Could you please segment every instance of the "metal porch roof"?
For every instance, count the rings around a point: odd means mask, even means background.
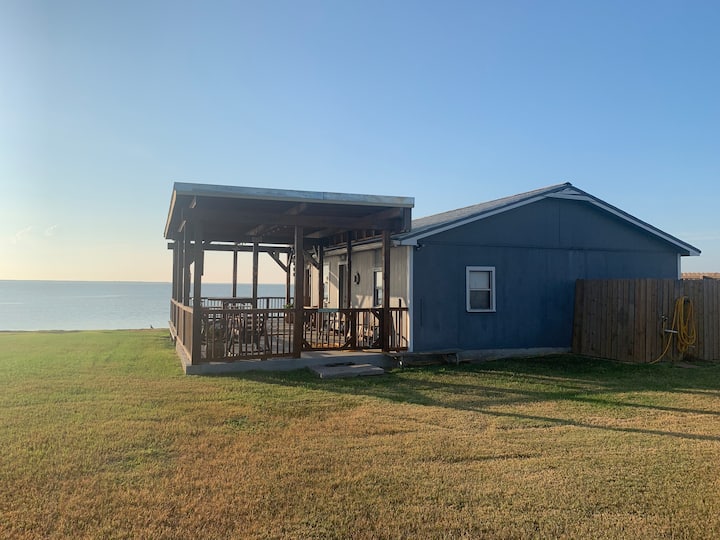
[[[267,243],[293,243],[295,224],[304,227],[304,237],[320,239],[349,230],[389,230],[395,233],[409,230],[414,198],[404,197],[273,189],[266,188],[185,183],[175,183],[165,228],[165,239],[179,239],[185,222],[191,222],[202,226],[203,238],[208,241],[237,242],[248,242],[258,238]]]

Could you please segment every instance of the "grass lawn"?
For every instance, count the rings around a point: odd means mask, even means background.
[[[720,538],[720,364],[689,368],[666,365],[636,366],[571,357],[491,362],[473,366],[409,369],[374,378],[322,381],[305,371],[214,377],[185,377],[164,331],[0,334],[0,538],[526,538]]]

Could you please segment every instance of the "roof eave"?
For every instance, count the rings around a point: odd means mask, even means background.
[[[414,208],[414,198],[411,197],[323,192],[264,188],[237,186],[226,186],[209,184],[175,183],[174,190],[181,195],[249,199],[256,199],[295,202],[314,202],[328,204],[351,204],[363,206],[392,206],[406,208]]]

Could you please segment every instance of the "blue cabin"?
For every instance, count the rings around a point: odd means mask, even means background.
[[[321,350],[446,351],[570,349],[572,338],[575,283],[577,279],[680,278],[682,256],[700,255],[698,249],[567,183],[412,220],[413,198],[177,183],[174,187],[165,232],[174,256],[170,327],[185,365],[300,356],[305,351]],[[203,294],[202,279],[206,251],[232,254],[232,297],[211,299]],[[285,277],[285,296],[260,297],[260,256],[281,269]],[[252,294],[244,299],[236,294],[239,253],[252,254]]]
[[[397,248],[408,248],[408,298],[410,325],[410,349],[416,351],[558,348],[567,349],[571,347],[575,281],[580,279],[651,278],[680,279],[681,256],[700,255],[698,249],[581,190],[568,182],[509,197],[414,220],[410,231],[393,236]]]

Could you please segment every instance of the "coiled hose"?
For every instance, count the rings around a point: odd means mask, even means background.
[[[694,317],[694,307],[692,301],[686,296],[682,296],[676,299],[673,320],[670,330],[663,328],[664,337],[668,340],[661,355],[655,360],[651,364],[657,363],[666,355],[669,350],[673,340],[673,336],[676,336],[676,347],[678,352],[683,356],[696,342],[697,335]]]

